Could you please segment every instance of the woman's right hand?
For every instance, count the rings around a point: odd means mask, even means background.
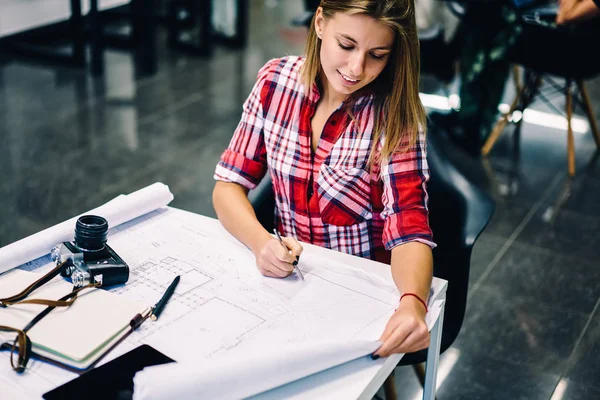
[[[297,240],[291,237],[282,237],[283,241],[290,250],[286,250],[277,239],[269,235],[269,239],[260,247],[259,251],[255,254],[257,266],[262,275],[277,278],[284,278],[290,275],[298,261],[299,257],[303,250],[303,248]]]

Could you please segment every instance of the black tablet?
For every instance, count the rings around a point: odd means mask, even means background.
[[[77,378],[58,387],[44,394],[43,398],[47,400],[94,399],[106,399],[131,400],[133,393],[133,378],[135,373],[147,366],[169,363],[175,361],[148,345],[142,345],[101,366],[88,371]]]

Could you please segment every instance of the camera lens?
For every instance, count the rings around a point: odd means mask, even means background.
[[[92,251],[98,251],[103,249],[107,240],[108,222],[103,217],[92,215],[84,215],[77,219],[75,230],[75,245],[83,250]]]

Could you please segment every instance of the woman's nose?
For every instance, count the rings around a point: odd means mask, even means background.
[[[360,54],[357,53],[351,57],[349,64],[349,72],[353,75],[349,78],[357,79],[361,78],[364,71],[364,62],[365,58],[364,55]]]

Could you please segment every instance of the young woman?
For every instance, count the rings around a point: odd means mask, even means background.
[[[414,0],[322,0],[312,21],[304,57],[288,57],[271,60],[259,71],[257,81],[244,106],[243,114],[228,149],[223,153],[216,169],[213,203],[222,225],[254,253],[258,269],[266,276],[281,278],[291,273],[302,250],[301,241],[391,264],[393,278],[403,296],[381,337],[383,344],[373,357],[421,350],[429,345],[429,335],[425,320],[427,299],[432,277],[432,234],[428,224],[426,183],[429,177],[425,150],[425,112],[419,98],[419,51],[414,12]],[[276,223],[292,253],[288,254],[278,241],[260,225],[247,198],[248,191],[256,186],[268,170],[272,180],[276,201]]]

